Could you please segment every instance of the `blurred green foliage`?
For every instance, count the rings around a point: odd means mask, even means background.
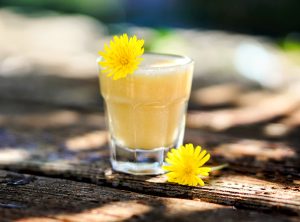
[[[0,0],[0,7],[13,7],[26,13],[49,11],[56,11],[64,13],[72,13],[85,14],[96,18],[108,24],[133,24],[142,26],[159,27],[172,27],[217,29],[263,35],[269,35],[279,37],[285,36],[292,32],[300,32],[300,21],[299,17],[300,5],[300,0],[278,0],[274,1],[268,0],[228,0],[224,1],[214,0],[190,0],[186,1],[180,0],[71,0]],[[118,29],[121,27],[113,27]]]
[[[286,51],[299,51],[300,53],[300,41],[290,40],[285,40],[282,45],[282,48]]]
[[[291,34],[289,35],[288,35],[281,41],[279,43],[280,48],[283,50],[289,59],[299,65],[300,63],[300,35],[298,34]]]
[[[0,6],[8,6],[13,7],[17,10],[26,13],[38,12],[42,10],[50,10],[63,12],[68,13],[75,13],[86,14],[103,20],[114,21],[118,20],[122,12],[121,1],[117,0],[71,0],[13,0],[0,0]]]

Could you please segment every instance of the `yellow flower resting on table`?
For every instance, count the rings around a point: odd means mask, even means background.
[[[99,63],[103,69],[102,72],[106,73],[110,77],[112,76],[114,80],[126,77],[129,74],[133,74],[142,60],[141,56],[143,55],[144,51],[143,44],[144,46],[144,40],[138,40],[136,36],[129,38],[127,34],[124,34],[120,36],[114,36],[112,41],[110,41],[110,46],[105,44],[104,48],[105,52],[99,52],[100,56],[102,56],[102,60]]]
[[[209,155],[205,149],[201,151],[201,147],[197,146],[194,148],[193,144],[187,144],[177,149],[172,149],[167,155],[166,162],[170,165],[163,166],[164,171],[168,171],[167,176],[169,182],[174,182],[182,185],[197,186],[197,185],[204,186],[204,183],[200,176],[208,176],[212,169],[211,167],[202,167],[210,158],[210,153]]]

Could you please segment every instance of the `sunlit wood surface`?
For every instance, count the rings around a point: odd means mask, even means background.
[[[47,100],[43,94],[39,101],[26,99],[3,99],[0,104],[0,221],[155,221],[299,221],[300,213],[300,98],[299,87],[274,91],[251,88],[247,89],[230,84],[193,89],[187,119],[185,142],[203,145],[212,155],[209,165],[228,163],[229,168],[214,173],[205,181],[207,185],[203,187],[190,187],[166,183],[166,176],[134,176],[113,172],[109,163],[108,138],[101,106],[90,105],[79,99],[74,106],[55,100]]]

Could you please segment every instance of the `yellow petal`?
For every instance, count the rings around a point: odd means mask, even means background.
[[[198,157],[200,159],[202,159],[205,155],[207,152],[206,150],[203,150]]]
[[[210,158],[210,154],[207,154],[198,164],[199,167],[205,164]]]
[[[211,170],[211,167],[200,167],[199,170],[201,170],[203,172],[211,172],[212,168]]]
[[[162,166],[162,169],[166,171],[172,171],[174,167],[175,166]]]
[[[198,145],[195,149],[195,153],[194,151],[195,156],[199,156],[199,155],[201,151],[201,147],[199,146]]]
[[[202,179],[198,177],[197,176],[197,181],[200,186],[204,186],[204,183]]]
[[[209,173],[207,172],[200,172],[199,174],[203,176],[209,176]]]

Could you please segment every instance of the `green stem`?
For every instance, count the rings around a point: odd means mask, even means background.
[[[214,171],[220,170],[224,168],[229,166],[227,163],[226,164],[218,165],[220,166],[211,167],[211,172]]]

